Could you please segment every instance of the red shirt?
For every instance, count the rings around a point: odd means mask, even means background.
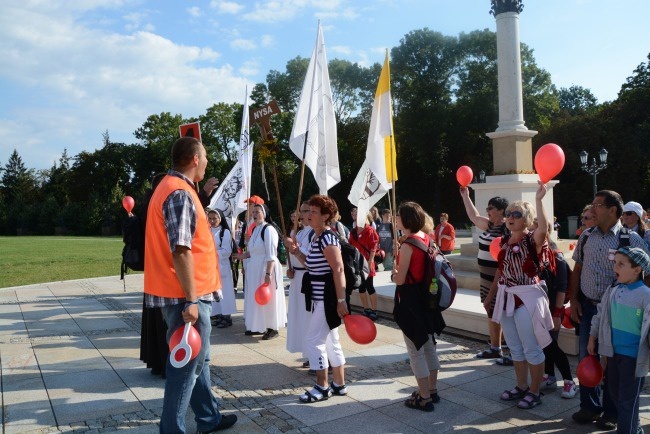
[[[425,273],[425,257],[426,253],[420,249],[411,245],[412,253],[407,276],[404,283],[408,284],[420,282],[424,279]],[[419,237],[416,235],[411,235],[408,237],[418,239],[425,243],[425,245],[429,245],[429,236],[424,233],[424,237]],[[399,263],[399,252],[398,254],[397,262]]]
[[[373,259],[379,244],[379,235],[371,226],[366,224],[360,234],[357,232],[357,228],[353,228],[350,232],[349,241],[353,246],[357,248],[370,264],[371,262],[370,258],[372,253]],[[376,275],[375,265],[373,260],[370,269],[369,277],[372,277]]]

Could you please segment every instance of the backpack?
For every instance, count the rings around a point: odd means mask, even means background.
[[[319,239],[319,246],[322,250],[321,239],[327,232],[336,236],[340,243],[344,272],[346,280],[346,294],[351,294],[351,292],[358,289],[365,283],[369,273],[369,265],[364,256],[360,253],[358,249],[348,242],[345,238],[331,230],[325,230]]]
[[[425,253],[425,270],[424,287],[428,289],[427,293],[429,307],[434,310],[443,311],[450,307],[454,300],[457,290],[457,281],[451,265],[432,238],[429,238],[429,246],[417,237],[409,237],[403,242],[421,250]]]
[[[237,251],[237,245],[233,238],[231,236],[231,251],[232,253],[236,253]],[[220,245],[224,244],[223,243],[224,232],[224,228],[222,226],[219,234],[220,240]],[[233,260],[231,255],[229,258],[231,263],[232,263]]]
[[[268,225],[274,228],[278,234],[278,243],[276,246],[278,259],[282,264],[286,264],[287,258],[286,249],[282,241],[282,234],[280,229],[273,223],[265,223],[261,230],[261,238],[264,242],[264,234]]]
[[[133,214],[125,220],[123,226],[123,238],[124,246],[122,252],[121,275],[121,280],[124,280],[124,275],[128,273],[128,269],[136,271],[144,271],[145,234],[145,226],[135,214]]]
[[[618,247],[630,247],[630,230],[623,226],[620,230],[618,235],[619,245]],[[584,261],[584,247],[590,234],[596,229],[596,226],[591,228],[584,231],[584,236],[580,242],[578,248],[580,259]]]

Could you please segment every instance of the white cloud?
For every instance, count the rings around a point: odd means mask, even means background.
[[[253,76],[257,75],[260,71],[260,65],[258,60],[254,59],[250,59],[245,61],[239,69],[240,73],[245,76]]]
[[[349,56],[353,53],[350,47],[346,46],[332,46],[328,48],[328,52],[334,54],[340,54],[344,55]]]
[[[218,13],[231,14],[236,14],[246,7],[238,3],[229,1],[221,0],[214,0],[210,2],[210,7],[217,9]]]
[[[21,98],[0,99],[0,165],[16,146],[28,167],[48,168],[66,146],[70,155],[101,146],[101,133],[108,129],[112,140],[134,143],[133,133],[150,115],[167,111],[188,117],[199,115],[216,102],[240,102],[246,85],[252,86],[251,82],[234,71],[229,64],[218,64],[221,55],[212,48],[177,44],[163,37],[147,31],[139,31],[128,35],[85,27],[67,10],[45,11],[15,7],[4,10],[0,20],[0,90],[4,95],[18,87]]]
[[[202,12],[200,8],[196,6],[195,6],[187,9],[188,14],[193,17],[197,18],[201,16],[202,14]]]
[[[261,45],[264,47],[269,47],[275,44],[275,39],[272,35],[266,34],[261,36]]]
[[[245,39],[236,39],[232,41],[231,41],[230,45],[233,49],[240,50],[252,50],[256,48],[257,48],[257,46],[253,40]]]
[[[305,12],[310,12],[316,17],[325,17],[329,18],[340,17],[350,17],[355,16],[354,8],[350,7],[346,8],[341,7],[342,0],[331,0],[327,1],[317,0],[264,0],[256,2],[254,7],[248,12],[243,15],[244,19],[255,22],[261,22],[268,23],[288,21]]]

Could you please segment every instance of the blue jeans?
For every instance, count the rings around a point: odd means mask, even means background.
[[[595,413],[604,412],[603,416],[612,421],[617,419],[617,413],[615,405],[612,401],[607,389],[607,381],[603,387],[603,402],[601,407],[600,398],[600,386],[592,388],[580,385],[579,389],[580,395],[580,408]],[[588,355],[587,348],[590,333],[592,317],[597,313],[597,306],[593,304],[588,300],[581,301],[582,315],[580,319],[579,336],[579,361]]]
[[[211,390],[209,366],[210,356],[210,341],[211,325],[210,321],[211,303],[199,301],[198,305],[199,313],[199,319],[194,325],[201,338],[201,349],[197,357],[191,360],[183,368],[174,368],[167,359],[166,378],[163,408],[160,425],[160,433],[185,433],[185,418],[188,405],[193,409],[198,431],[209,431],[215,428],[221,421],[221,416],[216,398]],[[181,314],[185,304],[162,307],[163,316],[168,327],[167,342],[178,328],[185,325]]]

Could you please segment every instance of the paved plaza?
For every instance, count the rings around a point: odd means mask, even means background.
[[[517,433],[557,432],[578,433],[596,432],[595,426],[580,426],[570,420],[579,405],[578,397],[568,400],[560,398],[561,388],[545,393],[542,405],[530,410],[521,410],[513,403],[498,400],[499,392],[515,385],[513,369],[473,358],[485,343],[444,333],[437,342],[442,365],[439,384],[440,402],[431,414],[406,408],[403,402],[416,386],[409,366],[402,334],[388,317],[379,319],[377,340],[368,345],[354,344],[341,326],[341,338],[347,361],[346,376],[349,394],[313,404],[300,404],[296,396],[313,385],[314,379],[303,367],[298,354],[289,354],[285,348],[286,330],[281,330],[279,338],[263,342],[260,336],[245,336],[242,314],[237,314],[232,327],[212,330],[211,371],[213,386],[224,413],[236,413],[240,420],[228,433],[319,433],[342,432],[369,433],[472,432]],[[139,359],[143,275],[127,275],[125,289],[117,276],[33,285],[0,290],[0,343],[3,433],[108,432],[127,430],[134,433],[157,433],[165,381],[151,373]],[[641,403],[643,424],[650,433],[650,389],[646,386]],[[188,415],[188,432],[196,432],[191,411]],[[238,292],[238,309],[243,310],[243,294]],[[576,359],[572,357],[571,362],[575,372]]]

